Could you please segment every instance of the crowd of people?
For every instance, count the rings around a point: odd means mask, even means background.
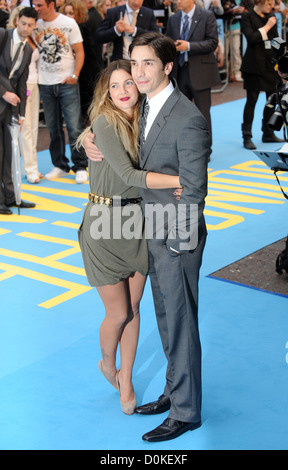
[[[268,97],[275,89],[277,75],[271,64],[271,39],[278,35],[272,0],[256,0],[250,5],[214,0],[154,0],[121,0],[113,3],[109,0],[34,0],[33,5],[26,0],[19,4],[1,0],[0,61],[0,214],[9,215],[16,202],[11,174],[11,137],[9,127],[12,116],[17,116],[21,130],[20,144],[27,180],[32,184],[38,184],[42,178],[37,161],[37,137],[40,99],[43,105],[46,125],[50,135],[51,171],[44,176],[51,181],[74,171],[76,184],[87,183],[89,174],[90,191],[79,232],[79,240],[88,281],[96,287],[105,307],[105,317],[100,329],[101,357],[98,368],[120,395],[121,410],[126,414],[152,415],[169,411],[168,417],[157,427],[143,436],[143,440],[151,442],[168,440],[201,426],[201,346],[198,328],[198,281],[207,232],[203,213],[207,191],[207,165],[212,152],[211,89],[220,83],[217,55],[219,44],[216,17],[227,17],[231,31],[233,61],[236,79],[243,80],[247,95],[242,127],[245,148],[253,148],[251,129],[255,105],[260,91],[265,91]],[[138,407],[133,385],[133,366],[137,349],[140,319],[140,303],[148,273],[150,277],[158,328],[167,362],[166,381],[163,393],[153,402]],[[169,205],[173,210],[173,221],[164,220],[160,231],[157,223],[162,215],[157,208]],[[268,128],[267,109],[263,116],[263,142],[274,142],[278,139]],[[247,40],[247,48],[243,58],[238,56],[240,28],[239,15],[243,15],[241,21],[241,29]],[[70,159],[65,154],[66,143],[63,128],[65,120],[71,152]],[[21,200],[20,207],[33,208],[33,204]],[[127,207],[133,209],[133,222],[131,227]],[[121,365],[117,370],[116,359],[119,346]],[[96,222],[95,217],[100,217],[101,223]]]
[[[183,65],[176,64],[173,72],[181,91],[190,99],[194,101],[208,122],[210,133],[210,153],[212,153],[212,127],[210,114],[211,100],[211,88],[220,84],[219,67],[223,62],[223,45],[218,37],[216,19],[222,17],[229,32],[225,47],[229,48],[230,60],[230,78],[239,81],[243,81],[241,31],[240,19],[244,13],[244,25],[242,33],[246,37],[251,56],[250,40],[251,34],[247,33],[246,12],[253,7],[253,0],[194,0],[162,0],[64,0],[32,2],[28,0],[0,0],[0,28],[15,29],[20,10],[31,3],[38,13],[37,27],[27,39],[33,51],[27,82],[27,105],[20,142],[26,178],[29,183],[39,183],[43,176],[38,168],[37,151],[40,99],[43,105],[46,124],[51,138],[50,149],[53,167],[45,176],[48,180],[63,176],[73,169],[76,183],[85,183],[88,179],[86,157],[82,150],[75,151],[74,144],[82,129],[87,123],[88,109],[93,97],[94,87],[100,72],[107,64],[116,59],[128,58],[128,48],[132,38],[148,31],[160,31],[178,41],[177,50],[181,52]],[[251,139],[251,129],[253,118],[253,110],[257,101],[256,94],[268,87],[256,86],[255,94],[250,92],[251,84],[245,81],[244,86],[247,91],[247,102],[244,113],[242,128],[244,147],[250,149],[255,147]],[[179,22],[182,11],[189,11],[187,32],[191,33],[188,42],[179,36]],[[62,128],[64,120],[66,124],[71,152],[71,164],[65,154],[65,135]],[[264,140],[274,139],[266,125],[267,118],[263,116]],[[198,26],[192,35],[192,6],[197,8],[194,20],[198,15]],[[271,8],[286,15],[286,6],[278,0],[277,6],[274,2]],[[277,27],[273,28],[269,35],[277,34]],[[58,34],[59,28],[65,32],[63,37]],[[71,69],[71,74],[67,76],[67,67]],[[244,68],[247,69],[247,61],[245,57]]]

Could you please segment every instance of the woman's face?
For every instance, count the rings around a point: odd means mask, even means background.
[[[0,0],[0,9],[7,10],[7,4],[6,0]]]
[[[269,14],[272,10],[274,6],[274,0],[269,0],[262,4],[259,4],[260,10],[261,8],[261,12],[265,14]]]
[[[112,4],[110,0],[106,0],[102,5],[102,11],[105,16],[106,14],[108,9],[111,8]]]
[[[67,5],[65,8],[65,15],[74,19],[75,17],[74,10],[72,6],[73,5]]]
[[[127,71],[122,69],[113,71],[110,78],[109,89],[110,96],[114,104],[120,109],[125,112],[130,116],[134,115],[133,114],[133,109],[138,100],[138,96],[139,96],[137,88],[131,76]]]

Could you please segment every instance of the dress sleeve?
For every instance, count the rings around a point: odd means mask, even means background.
[[[126,184],[129,186],[134,186],[147,189],[146,180],[147,170],[139,170],[135,168],[120,139],[116,133],[113,126],[109,124],[104,116],[99,116],[93,125],[93,132],[95,136],[94,142],[103,155],[106,161],[122,180]]]

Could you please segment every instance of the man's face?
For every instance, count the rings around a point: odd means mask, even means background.
[[[44,20],[44,21],[49,18],[51,10],[53,9],[54,11],[54,4],[52,3],[48,5],[46,4],[45,0],[35,0],[34,3],[34,7],[38,14],[38,16],[39,18]]]
[[[34,18],[30,18],[23,16],[17,20],[17,31],[19,38],[23,41],[29,36],[33,33],[32,32],[36,25],[36,21]]]
[[[173,63],[166,64],[165,68],[160,60],[156,55],[153,48],[149,46],[135,46],[131,55],[131,68],[133,80],[134,80],[140,93],[147,94],[148,98],[151,98],[157,94],[169,84],[169,75],[173,67]]]
[[[186,14],[187,13],[192,10],[192,9],[194,5],[194,0],[177,0],[177,6],[179,10],[183,10]]]
[[[131,9],[133,10],[137,10],[142,7],[143,1],[145,0],[128,0],[128,4]]]

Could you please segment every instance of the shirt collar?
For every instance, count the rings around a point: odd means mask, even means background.
[[[20,40],[17,30],[17,28],[15,28],[13,32],[13,44],[15,45],[20,43],[21,42],[25,45],[27,41],[27,39],[23,40],[25,41],[21,41],[21,39]]]
[[[126,10],[128,14],[129,12],[129,14],[134,12],[134,11],[138,13],[139,13],[139,9],[137,10],[132,10],[129,5],[127,1],[126,3]]]
[[[187,14],[189,18],[189,20],[191,20],[194,14],[196,6],[196,4],[194,4],[193,8],[187,13],[185,13],[182,9],[182,21],[186,15]]]
[[[170,81],[168,85],[164,89],[149,100],[147,96],[147,99],[149,104],[150,110],[156,109],[159,111],[173,91],[174,91],[174,87],[171,81]]]

